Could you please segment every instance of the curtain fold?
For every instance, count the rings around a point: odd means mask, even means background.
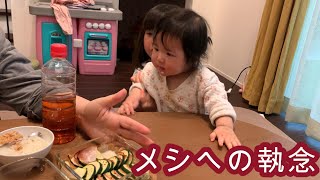
[[[275,113],[280,113],[281,108],[284,100],[284,93],[291,67],[292,62],[299,38],[309,0],[266,0],[266,2],[262,17],[257,41],[252,63],[250,72],[248,76],[248,80],[243,93],[243,98],[249,101],[249,105],[258,106],[258,111],[268,114]]]

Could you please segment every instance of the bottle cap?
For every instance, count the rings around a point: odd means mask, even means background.
[[[66,58],[67,56],[67,46],[65,44],[59,43],[52,43],[50,47],[51,57]]]

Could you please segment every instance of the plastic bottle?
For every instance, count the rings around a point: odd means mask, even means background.
[[[75,138],[76,124],[76,69],[66,60],[67,54],[67,47],[65,44],[53,43],[50,48],[52,59],[42,66],[42,118],[43,126],[49,129],[54,133],[55,137],[54,144],[63,144],[71,141]]]

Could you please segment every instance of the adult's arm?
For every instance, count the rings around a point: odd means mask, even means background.
[[[6,38],[4,33],[0,28],[0,102],[8,105],[14,108],[17,113],[21,115],[24,115],[31,119],[41,119],[41,70],[33,70],[30,60],[29,60],[16,50]]]

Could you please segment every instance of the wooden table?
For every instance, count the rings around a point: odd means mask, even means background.
[[[161,148],[162,152],[167,143],[173,143],[193,152],[196,153],[203,147],[211,147],[219,159],[223,161],[227,150],[225,147],[219,148],[217,142],[210,142],[208,137],[212,130],[207,118],[199,115],[179,113],[151,113],[145,112],[143,113],[136,113],[132,118],[150,127],[152,132],[151,137]],[[237,120],[235,126],[236,127],[235,131],[239,138],[242,144],[252,149],[262,142],[279,142],[287,151],[294,147],[296,143],[289,138],[282,135],[278,135],[265,129],[239,120]],[[263,178],[254,170],[245,177],[230,174],[226,169],[221,174],[217,174],[213,171],[205,164],[199,167],[192,163],[187,169],[175,176],[171,177],[166,177],[162,171],[158,172],[157,179],[160,180],[165,180],[169,179],[180,180],[189,180],[199,179],[203,180],[216,179],[270,179],[268,178]],[[16,126],[29,125],[41,125],[27,120],[11,120],[9,121],[0,121],[0,131]],[[78,134],[75,140],[67,144],[61,145],[54,145],[48,157],[50,159],[54,158],[54,153],[60,150],[77,145],[85,141],[83,137]],[[273,179],[295,179],[297,178],[282,177],[273,177]],[[320,176],[307,178],[308,179],[319,179]],[[256,118],[262,118],[256,112]],[[317,165],[320,166],[319,160]],[[157,159],[161,162],[161,158]],[[239,116],[243,118],[245,116]]]

